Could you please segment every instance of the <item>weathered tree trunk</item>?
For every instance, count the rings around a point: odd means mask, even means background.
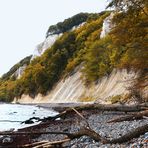
[[[111,140],[109,140],[101,136],[93,130],[88,128],[83,128],[79,130],[79,131],[75,133],[59,132],[0,132],[0,135],[33,135],[50,134],[58,134],[56,135],[60,134],[65,135],[71,140],[76,138],[80,138],[82,136],[88,136],[96,141],[99,141],[105,144],[108,143],[121,143],[126,142],[132,139],[133,138],[135,138],[147,132],[148,132],[148,124],[145,125],[140,127],[139,127],[135,129],[134,129],[128,133],[124,135],[119,138]],[[57,142],[53,143],[56,144],[56,143]],[[67,141],[69,141],[68,139]]]
[[[131,114],[133,115],[128,115],[120,117],[118,117],[114,119],[108,121],[107,123],[120,122],[125,121],[129,121],[143,119],[144,116],[148,117],[148,110],[140,112],[136,113]]]
[[[111,105],[95,104],[89,104],[80,106],[75,108],[77,111],[88,110],[93,110],[91,109],[95,110],[95,109],[99,111],[114,111],[129,112],[135,112],[144,110],[148,110],[148,103],[144,103],[146,104],[132,105],[116,105],[118,104]],[[74,111],[73,108],[69,108],[55,116],[51,117],[47,117],[42,119],[36,118],[37,121],[41,121],[44,122],[49,121],[53,121],[57,119],[58,118],[63,118],[67,115],[73,112]],[[27,120],[22,122],[22,123],[29,124],[33,122],[33,121],[31,120],[35,118],[31,118]]]
[[[148,103],[144,103],[146,104],[131,105],[126,105],[114,104],[108,105],[104,104],[106,105],[100,104],[93,104],[85,105],[78,107],[74,108],[79,111],[82,110],[88,110],[94,108],[92,109],[96,109],[102,111],[114,111],[129,112],[135,112],[144,110],[148,109]]]
[[[119,138],[111,140],[110,143],[121,143],[126,142],[134,138],[138,137],[143,134],[147,132],[148,132],[148,124],[145,125],[137,128],[136,128],[124,135]]]
[[[82,114],[77,111],[88,110],[90,110],[95,109],[99,111],[116,111],[129,112],[145,110],[139,113],[133,113],[133,114],[129,116],[134,118],[136,115],[136,118],[141,118],[141,116],[147,116],[148,110],[148,104],[132,105],[133,106],[123,105],[108,105],[92,104],[88,104],[90,105],[85,105],[78,107],[74,108],[70,108],[64,111],[53,117],[49,117],[42,119],[35,118],[39,121],[53,121],[57,119],[58,118],[62,118],[67,116],[74,112],[79,116],[80,116],[82,120],[83,120],[87,123],[85,127],[81,128],[80,129],[79,131],[74,133],[62,132],[55,131],[53,132],[40,132],[36,131],[32,132],[18,132],[20,131],[14,132],[0,132],[0,135],[12,135],[10,136],[18,135],[31,136],[35,135],[48,134],[52,134],[57,135],[62,134],[60,135],[65,135],[66,140],[64,139],[59,141],[51,142],[47,141],[49,142],[34,143],[34,147],[32,144],[32,147],[37,148],[45,146],[50,147],[54,147],[52,146],[58,145],[58,146],[63,143],[71,140],[76,138],[80,138],[82,136],[87,136],[95,140],[95,141],[99,141],[105,144],[108,143],[121,143],[126,142],[133,138],[137,137],[146,132],[148,132],[148,124],[145,125],[132,130],[128,133],[119,138],[111,140],[107,139],[103,137],[99,134],[97,133],[89,127],[89,124]],[[33,118],[32,118],[26,122],[31,122]]]

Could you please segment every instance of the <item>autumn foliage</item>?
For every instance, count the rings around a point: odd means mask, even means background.
[[[58,82],[60,78],[71,73],[78,65],[82,64],[82,71],[85,81],[89,83],[93,82],[97,80],[101,77],[105,75],[109,75],[114,68],[124,68],[136,70],[141,71],[146,71],[148,64],[148,32],[148,28],[147,1],[143,0],[139,2],[138,0],[134,0],[130,6],[125,3],[118,4],[118,0],[112,0],[115,2],[108,5],[118,8],[118,12],[115,12],[114,17],[111,23],[114,23],[114,27],[110,33],[104,38],[100,39],[100,34],[102,29],[103,21],[106,17],[110,15],[109,11],[104,12],[100,14],[91,15],[88,18],[88,14],[81,14],[86,21],[84,25],[74,30],[70,30],[63,33],[61,37],[57,39],[53,46],[45,51],[45,52],[42,56],[35,59],[29,64],[21,78],[16,80],[11,77],[7,77],[7,79],[0,79],[0,100],[5,101],[11,101],[15,97],[19,97],[23,94],[28,94],[33,97],[37,94],[40,93],[44,95]],[[57,26],[53,26],[48,29],[52,32]],[[124,10],[125,6],[128,9]],[[68,23],[66,21],[63,25]]]

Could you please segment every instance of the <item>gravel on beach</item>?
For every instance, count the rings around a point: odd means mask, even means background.
[[[114,139],[118,138],[124,135],[130,131],[138,127],[140,127],[144,125],[148,125],[148,118],[146,117],[140,120],[125,121],[121,122],[111,123],[107,123],[109,120],[126,115],[131,114],[131,112],[129,113],[114,111],[100,111],[96,109],[92,109],[90,110],[86,110],[80,111],[80,114],[83,115],[89,124],[90,128],[92,129],[103,137],[104,137],[111,140]],[[34,131],[41,132],[63,132],[74,133],[86,125],[86,123],[84,119],[74,112],[70,112],[70,113],[61,118],[56,119],[58,120],[45,122],[39,124],[24,128],[17,130],[21,132],[23,132],[27,131],[34,132]],[[127,142],[120,144],[104,144],[100,142],[97,142],[90,138],[91,137],[84,136],[72,140],[63,144],[63,148],[148,148],[148,130],[147,132],[140,136],[132,139]],[[0,148],[8,148],[8,145],[12,147],[11,141],[13,144],[13,146],[27,144],[40,141],[57,141],[65,138],[67,137],[63,135],[47,134],[40,134],[42,135],[34,136],[36,135],[30,136],[21,135],[17,136],[2,136],[0,137],[0,141],[3,145],[0,144]],[[58,104],[52,104],[52,106],[49,104],[35,104],[36,107],[49,109],[50,110],[54,110],[58,112],[61,112],[66,109],[70,107],[75,107],[81,105],[79,104],[62,104],[56,105]],[[32,115],[35,117],[35,114]]]
[[[98,112],[100,113],[95,112],[83,111],[82,113],[83,115],[87,120],[91,128],[102,136],[107,138],[108,139],[112,139],[117,138],[123,135],[124,135],[133,129],[141,126],[144,125],[148,124],[148,119],[136,120],[130,121],[126,121],[114,123],[107,123],[108,120],[125,115],[125,113],[121,112]],[[148,132],[143,135],[137,138],[135,138],[125,143],[121,144],[103,144],[100,142],[96,142],[92,139],[88,137],[84,136],[80,138],[72,140],[71,141],[64,144],[64,147],[69,148],[148,148]],[[67,117],[63,120],[57,120],[54,122],[50,123],[47,127],[42,129],[41,131],[57,131],[74,132],[78,131],[85,123],[78,115],[74,115],[74,116]],[[45,135],[41,134],[38,138],[33,139],[33,141],[39,141],[46,140],[53,141],[62,139],[65,137],[62,135]]]

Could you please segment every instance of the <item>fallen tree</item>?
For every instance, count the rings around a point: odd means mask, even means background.
[[[143,134],[147,132],[148,132],[148,124],[144,125],[140,127],[136,128],[132,130],[126,134],[116,139],[110,140],[103,137],[98,133],[97,133],[93,130],[89,128],[84,127],[79,130],[79,131],[74,133],[62,132],[0,132],[0,135],[14,135],[12,136],[17,135],[33,135],[50,134],[60,135],[59,134],[65,135],[67,136],[65,141],[64,142],[63,138],[61,143],[59,141],[52,144],[52,142],[50,142],[50,145],[56,145],[60,143],[60,144],[68,141],[72,140],[76,138],[79,138],[83,136],[87,136],[91,138],[96,141],[99,141],[104,144],[110,143],[111,144],[121,143],[126,142],[134,138],[138,137]],[[42,143],[41,141],[41,144],[44,144],[44,142]]]
[[[77,110],[73,108],[71,108],[77,115],[81,117],[81,119],[85,121],[86,124],[78,131],[73,133],[65,132],[54,131],[46,132],[41,131],[31,132],[18,132],[20,131],[12,132],[0,132],[0,135],[7,135],[11,136],[22,135],[30,136],[46,134],[63,135],[67,136],[65,138],[67,139],[63,139],[58,141],[49,142],[51,141],[45,141],[37,142],[29,144],[24,145],[21,147],[31,147],[38,148],[46,146],[51,147],[55,146],[56,145],[60,146],[64,143],[74,139],[77,138],[79,138],[83,136],[87,136],[91,138],[96,141],[99,141],[104,144],[109,144],[107,143],[113,144],[126,142],[134,138],[138,137],[143,134],[147,132],[148,132],[148,124],[144,125],[140,127],[138,127],[132,130],[126,134],[118,138],[114,139],[111,140],[101,136],[101,135],[90,128],[89,124],[85,118]],[[148,110],[138,113],[135,115],[140,115],[138,116],[145,114],[147,115],[147,112]]]
[[[146,117],[148,117],[148,110],[140,112],[136,113],[133,113],[133,114],[120,117],[118,117],[114,119],[108,121],[107,123],[120,122],[125,121],[129,121],[142,119]]]
[[[148,110],[148,103],[133,105],[124,105],[116,104],[106,105],[100,104],[94,103],[96,104],[91,104],[83,105],[76,107],[75,106],[75,110],[80,111],[85,110],[89,110],[106,111],[110,111],[127,112],[136,112],[141,111]],[[22,123],[28,124],[32,124],[34,119],[37,121],[41,121],[44,122],[49,121],[53,121],[59,118],[63,118],[67,115],[73,112],[73,108],[69,108],[60,113],[55,116],[51,117],[52,116],[48,117],[42,119],[34,117],[24,121]]]

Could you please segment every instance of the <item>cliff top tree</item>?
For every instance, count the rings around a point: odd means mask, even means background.
[[[111,0],[111,1],[107,7],[107,8],[111,7],[115,8],[115,9],[120,11],[127,10],[132,10],[133,12],[137,12],[137,13],[141,11],[143,11],[144,14],[148,16],[147,10],[146,10],[148,5],[148,1],[146,0],[129,0],[131,1],[127,0]]]

